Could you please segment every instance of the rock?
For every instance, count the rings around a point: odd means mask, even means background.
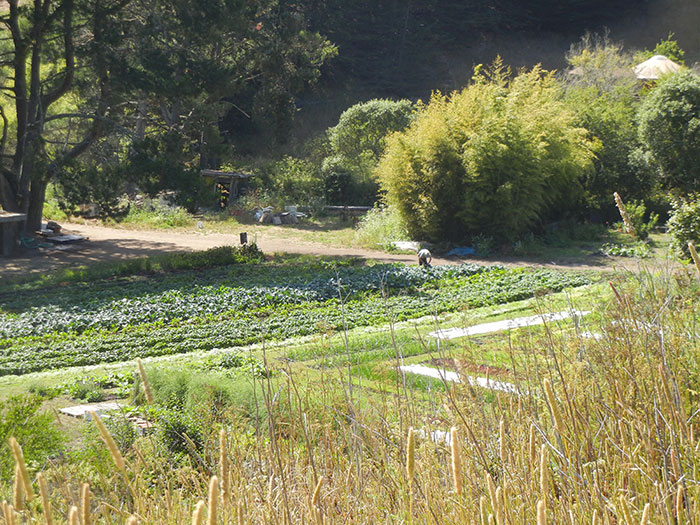
[[[47,225],[47,229],[51,230],[55,233],[59,233],[63,229],[62,228],[59,224],[54,221],[48,221]]]

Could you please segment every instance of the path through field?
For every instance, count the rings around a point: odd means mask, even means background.
[[[154,255],[170,252],[203,250],[222,245],[239,244],[238,234],[189,232],[162,230],[133,230],[92,225],[70,224],[66,228],[72,232],[86,236],[90,240],[74,245],[70,251],[35,250],[13,258],[0,258],[0,276],[13,276],[33,272],[47,272],[55,269],[87,265],[94,263]],[[417,256],[410,254],[394,254],[360,248],[334,246],[310,241],[284,237],[284,228],[256,233],[258,246],[268,255],[277,252],[326,256],[357,257],[386,262],[400,262],[408,264],[417,264]],[[589,261],[566,261],[536,262],[514,258],[495,259],[451,258],[434,258],[433,264],[437,265],[467,262],[486,264],[523,265],[567,269],[605,269],[610,263],[598,257],[591,257]],[[630,260],[627,264],[636,264]]]

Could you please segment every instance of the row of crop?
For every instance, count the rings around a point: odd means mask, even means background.
[[[326,300],[337,297],[353,298],[362,293],[385,290],[389,293],[446,279],[457,279],[499,270],[499,267],[486,267],[474,265],[446,266],[425,271],[419,268],[393,265],[379,265],[372,267],[323,268],[309,279],[302,280],[290,270],[280,272],[277,268],[261,266],[245,273],[248,279],[240,272],[217,284],[197,282],[180,275],[166,280],[126,282],[116,289],[113,283],[98,283],[75,291],[61,290],[37,294],[30,302],[26,296],[22,303],[6,301],[5,308],[24,306],[25,310],[12,314],[0,314],[0,339],[44,334],[57,331],[80,332],[94,328],[121,328],[135,324],[178,319],[184,320],[231,311]]]
[[[90,330],[82,334],[59,332],[38,336],[11,338],[0,341],[0,375],[21,374],[35,371],[126,360],[138,357],[170,355],[202,350],[239,346],[264,341],[270,341],[353,327],[383,324],[390,320],[399,321],[458,309],[462,307],[503,303],[531,296],[539,291],[554,291],[587,283],[587,279],[579,275],[558,273],[547,271],[496,270],[477,275],[447,279],[440,285],[421,290],[409,289],[403,294],[381,298],[377,292],[342,303],[336,299],[260,307],[249,310],[234,310],[215,315],[205,315],[185,321],[179,319],[169,323],[159,322],[130,325],[120,330]]]

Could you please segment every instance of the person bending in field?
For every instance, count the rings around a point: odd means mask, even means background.
[[[432,256],[429,250],[422,248],[418,253],[418,260],[419,266],[428,268],[431,267]]]

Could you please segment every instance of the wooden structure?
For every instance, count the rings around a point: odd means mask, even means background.
[[[340,215],[342,220],[345,221],[349,220],[351,218],[356,222],[358,217],[365,214],[373,208],[370,206],[334,206],[328,205],[324,208],[329,214]]]
[[[16,248],[16,243],[18,236],[18,231],[20,224],[26,220],[26,214],[9,212],[0,210],[0,243],[3,256],[7,256],[12,255]]]
[[[201,176],[211,180],[215,186],[215,190],[220,197],[219,203],[221,208],[225,208],[230,200],[236,198],[240,195],[243,185],[254,175],[237,172],[231,172],[209,169],[202,169],[200,172]]]

